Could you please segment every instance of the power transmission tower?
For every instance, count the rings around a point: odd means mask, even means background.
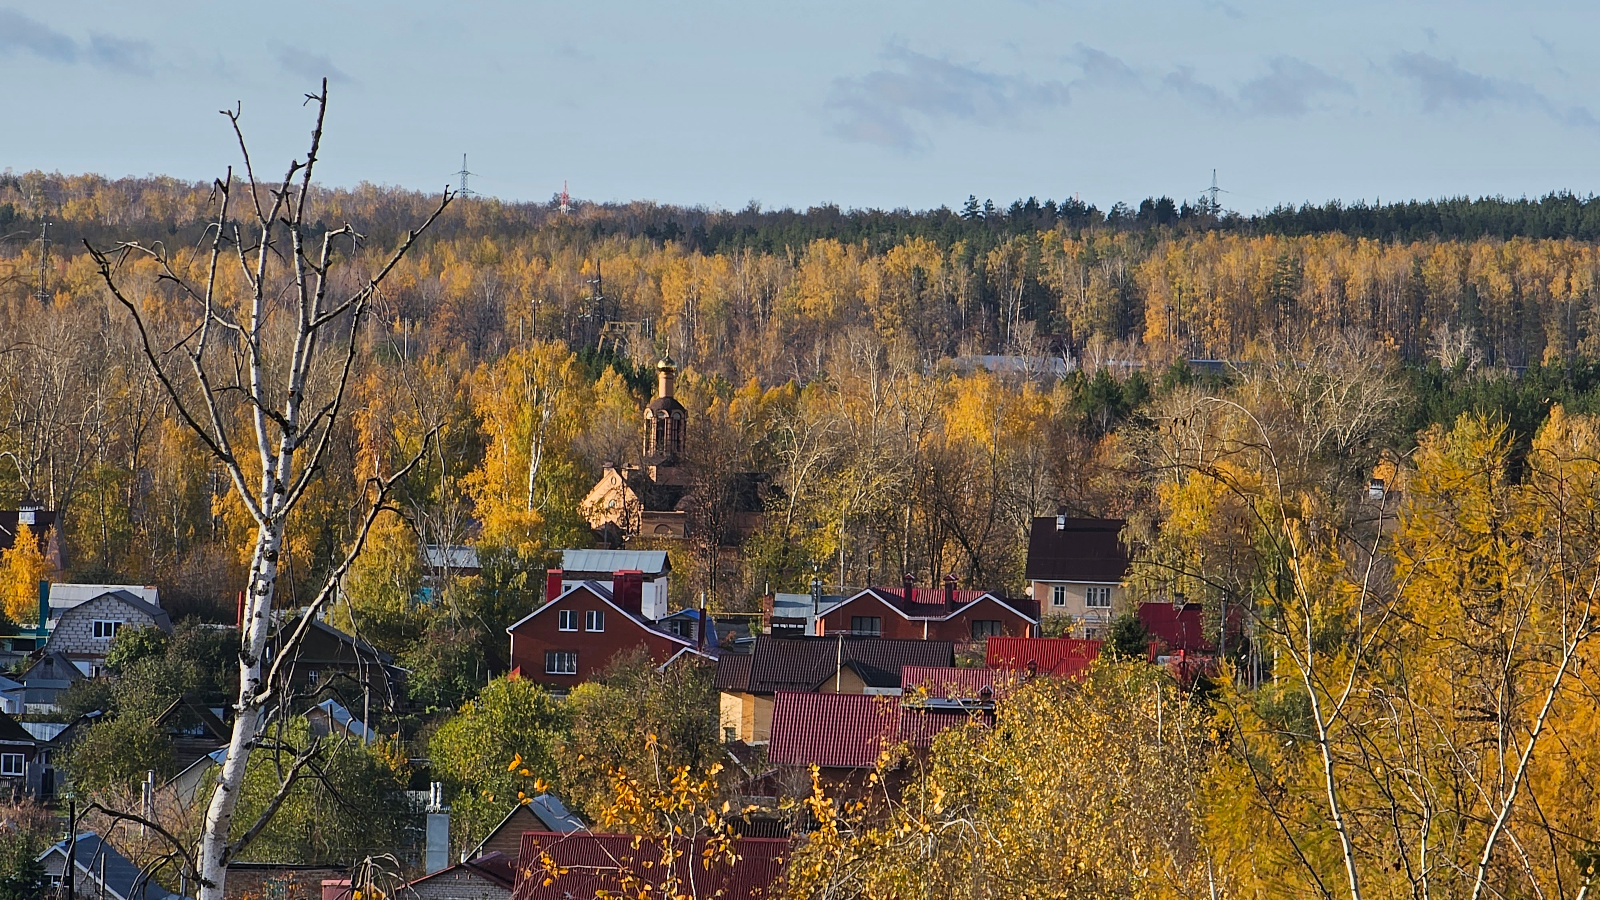
[[[458,191],[458,195],[464,198],[474,196],[477,194],[470,190],[469,186],[468,178],[479,173],[471,173],[467,167],[467,154],[464,153],[461,170],[454,174],[459,177]]]
[[[1209,187],[1202,192],[1209,195],[1208,206],[1208,210],[1212,216],[1220,215],[1220,202],[1218,197],[1219,193],[1228,192],[1220,188],[1217,181],[1217,170],[1213,168],[1213,176]]]

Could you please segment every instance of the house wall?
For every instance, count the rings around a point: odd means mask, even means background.
[[[1083,627],[1104,629],[1109,625],[1114,610],[1121,607],[1124,601],[1125,589],[1121,584],[1110,585],[1098,584],[1092,585],[1097,587],[1111,586],[1111,606],[1091,608],[1087,606],[1087,590],[1091,585],[1083,582],[1033,581],[1033,599],[1039,603],[1042,617],[1066,616],[1085,621]],[[1065,588],[1065,604],[1059,607],[1053,603],[1053,589],[1058,584]],[[1104,638],[1103,630],[1098,636]]]
[[[605,668],[616,654],[643,645],[657,663],[663,663],[684,646],[639,624],[588,590],[576,590],[541,608],[538,615],[514,627],[511,633],[511,665],[520,668],[523,677],[559,688],[569,688],[588,680]],[[573,675],[545,674],[545,655],[546,651],[572,651],[577,653],[577,673]],[[605,612],[605,630],[601,632],[584,632],[585,612],[599,610]],[[575,611],[578,631],[559,631],[559,609],[569,609]]]
[[[93,638],[93,622],[97,620],[114,621],[122,623],[119,627],[153,627],[156,621],[148,615],[113,597],[103,596],[62,612],[46,646],[48,651],[58,651],[77,657],[104,657],[110,648],[111,638]]]
[[[819,634],[826,635],[850,632],[853,616],[874,616],[880,618],[882,627],[881,636],[885,638],[904,639],[921,639],[933,636],[931,631],[925,636],[923,621],[906,619],[897,610],[871,595],[865,595],[834,607],[819,618]]]
[[[670,578],[670,574],[663,574],[653,580],[645,581],[641,587],[641,606],[644,617],[656,621],[668,614],[668,591]],[[590,577],[586,578],[563,578],[561,591],[565,592],[581,585],[586,581],[591,581],[610,590],[614,590],[614,584],[611,577]]]
[[[321,900],[323,879],[349,878],[348,869],[331,866],[305,866],[235,863],[228,867],[224,896],[226,900],[272,897],[284,900]]]
[[[404,894],[428,900],[508,900],[511,894],[509,890],[470,871],[458,868],[442,871],[424,880],[412,884]]]

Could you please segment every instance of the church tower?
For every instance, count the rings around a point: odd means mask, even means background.
[[[673,397],[677,367],[670,357],[664,357],[657,363],[658,395],[644,408],[645,424],[643,454],[645,463],[654,467],[671,467],[679,462],[683,450],[686,413],[685,407]]]

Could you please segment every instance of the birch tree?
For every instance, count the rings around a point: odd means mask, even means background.
[[[350,224],[330,228],[320,222],[313,179],[321,148],[328,95],[325,78],[319,92],[305,97],[315,116],[307,155],[290,163],[280,181],[258,179],[242,130],[240,109],[225,110],[241,153],[243,170],[237,178],[233,166],[212,188],[213,215],[200,251],[191,253],[132,241],[89,252],[107,289],[130,316],[148,363],[170,398],[176,414],[222,469],[248,512],[255,532],[240,620],[239,687],[232,733],[204,818],[196,859],[180,846],[181,866],[198,877],[198,900],[222,900],[227,865],[275,814],[314,759],[315,743],[282,768],[282,783],[252,825],[236,830],[235,813],[250,756],[263,742],[273,705],[286,697],[285,679],[301,639],[353,562],[393,485],[408,474],[426,448],[389,476],[368,480],[364,511],[345,555],[294,627],[270,648],[280,555],[290,514],[316,480],[337,429],[348,412],[344,403],[356,361],[361,322],[384,279],[454,198],[448,188],[419,228],[405,233],[390,253],[367,263],[359,256],[364,238]]]

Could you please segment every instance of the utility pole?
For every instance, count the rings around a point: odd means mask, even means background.
[[[458,194],[462,197],[469,198],[476,195],[468,186],[468,177],[479,173],[471,173],[467,167],[467,154],[464,153],[461,170],[454,174],[459,177]]]
[[[47,284],[49,246],[48,229],[51,223],[41,215],[40,254],[38,280],[37,297],[41,305],[48,305],[50,301]]]

